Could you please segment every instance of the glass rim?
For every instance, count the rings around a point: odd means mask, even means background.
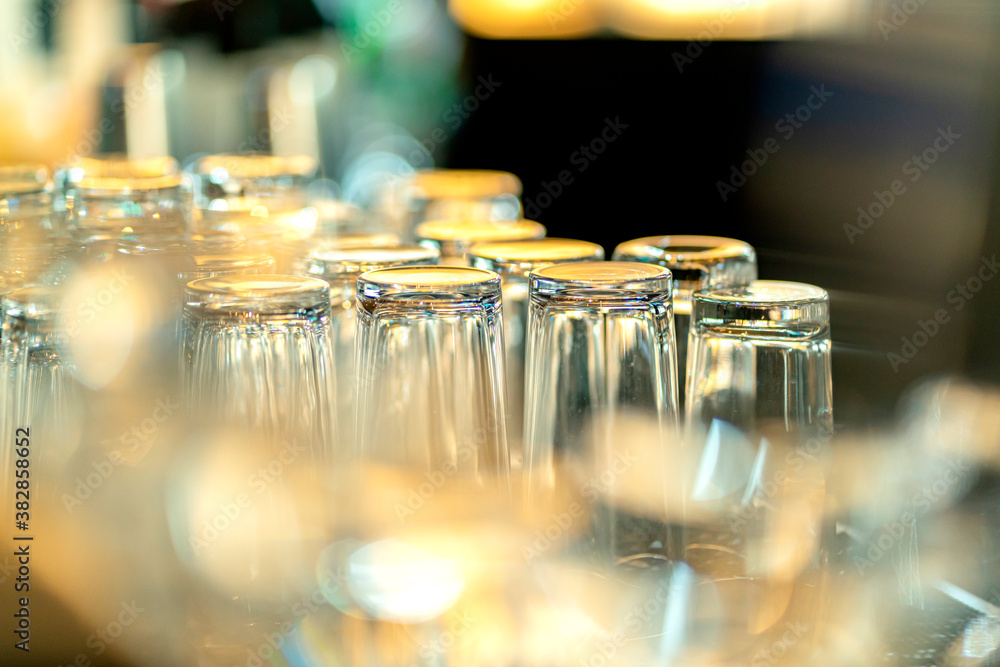
[[[419,241],[443,244],[450,243],[468,246],[489,241],[512,241],[544,238],[547,232],[545,226],[535,221],[521,219],[508,221],[472,220],[435,220],[424,222],[417,226],[415,234]]]
[[[695,303],[714,304],[732,306],[760,307],[793,306],[826,303],[830,302],[828,293],[823,289],[814,285],[790,281],[766,280],[757,280],[745,286],[714,288],[696,291],[693,296]]]
[[[437,249],[415,244],[401,244],[389,246],[382,245],[366,246],[328,247],[315,250],[309,253],[306,262],[308,274],[320,277],[347,274],[358,274],[379,269],[403,265],[426,264],[436,264],[441,256]]]
[[[309,297],[314,297],[322,302],[328,299],[329,289],[327,282],[317,278],[280,274],[254,274],[242,276],[228,276],[201,278],[188,282],[185,288],[185,294],[188,299],[199,298],[202,305],[215,304],[231,306],[243,304],[253,306],[270,303],[279,304],[291,301],[298,302]]]
[[[17,289],[3,295],[0,299],[4,320],[13,309],[28,319],[40,319],[50,317],[58,312],[60,307],[60,296],[62,292],[59,286],[49,285],[36,285]]]
[[[191,256],[197,270],[234,270],[244,268],[275,266],[275,260],[272,256],[264,254],[233,254],[221,253],[217,254],[207,253],[202,253]]]
[[[50,194],[52,189],[49,180],[48,168],[43,164],[14,164],[0,166],[0,199],[6,199],[11,196],[35,194],[43,195]]]
[[[359,293],[362,282],[383,288],[388,287],[403,291],[421,292],[430,290],[434,291],[456,289],[466,287],[499,286],[500,276],[492,271],[470,267],[443,265],[426,265],[428,266],[393,267],[364,272],[359,278]]]
[[[554,264],[532,271],[529,275],[533,288],[540,288],[543,283],[550,289],[587,290],[624,290],[665,291],[670,295],[672,280],[671,270],[658,265],[638,262],[608,261],[598,262],[578,262]]]
[[[312,178],[318,171],[318,163],[316,159],[305,154],[290,156],[277,156],[260,152],[237,152],[235,153],[218,153],[203,156],[197,159],[191,168],[192,173],[200,177],[217,177],[223,182],[231,177],[241,179]],[[222,179],[217,169],[226,170],[226,178]]]
[[[604,251],[603,246],[587,241],[561,238],[545,237],[545,238],[517,241],[502,241],[478,243],[471,248],[469,254],[472,259],[481,259],[500,265],[518,266],[528,264],[557,262],[594,260],[603,259]]]
[[[754,257],[756,252],[753,246],[741,240],[725,237],[698,235],[666,235],[643,237],[621,243],[615,249],[614,254],[634,258],[643,258],[668,263],[682,264],[688,262],[702,262],[708,260],[720,260],[744,257],[749,258]]]
[[[522,192],[522,184],[519,178],[512,173],[498,170],[474,169],[430,169],[413,172],[409,184],[417,193],[417,198],[429,200],[468,199],[483,199],[507,195],[520,196]]]
[[[138,158],[131,158],[124,154],[109,153],[77,158],[65,167],[67,185],[79,190],[85,194],[102,195],[173,189],[182,186],[182,176],[177,161],[170,156],[157,156]]]

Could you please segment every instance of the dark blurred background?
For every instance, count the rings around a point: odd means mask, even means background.
[[[844,423],[876,423],[891,414],[902,392],[922,377],[957,372],[992,381],[1000,372],[1000,362],[990,346],[998,323],[999,281],[984,280],[997,249],[998,11],[992,2],[855,2],[851,22],[827,31],[785,29],[779,38],[748,35],[734,22],[718,28],[718,9],[685,26],[663,28],[666,39],[630,39],[584,2],[552,4],[535,30],[542,37],[586,18],[578,39],[518,39],[516,25],[505,40],[476,36],[503,24],[503,0],[452,3],[412,0],[406,3],[317,0],[198,0],[131,5],[131,40],[156,43],[184,58],[185,82],[166,102],[170,124],[193,121],[199,130],[172,133],[169,148],[181,160],[202,151],[233,150],[278,104],[269,91],[285,62],[312,53],[328,57],[337,67],[332,93],[317,98],[313,123],[323,167],[347,199],[363,200],[367,191],[356,165],[390,145],[412,165],[503,169],[523,180],[525,215],[547,224],[551,235],[591,239],[611,250],[620,242],[645,235],[689,233],[737,237],[758,247],[761,277],[816,283],[832,293],[836,412]],[[263,149],[292,150],[265,140]]]

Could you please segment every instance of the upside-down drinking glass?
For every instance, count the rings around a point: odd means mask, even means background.
[[[182,236],[186,225],[181,175],[177,162],[169,157],[134,159],[116,153],[77,159],[62,169],[56,177],[62,188],[59,199],[59,208],[64,209],[65,223],[73,239],[86,245],[90,254],[108,259],[123,233],[155,242],[160,239]]]
[[[828,295],[823,289],[807,284],[777,281],[756,281],[747,286],[704,290],[693,295],[687,414],[690,423],[709,427],[716,419],[726,422],[746,433],[752,433],[760,426],[775,423],[804,436],[832,433],[831,348]]]
[[[335,395],[335,378],[330,325],[329,287],[325,281],[314,278],[262,274],[193,280],[186,286],[184,316],[185,391],[188,404],[199,415],[217,425],[249,429],[264,434],[277,448],[296,440],[308,450],[311,464],[327,464],[335,457],[333,400]]]
[[[524,378],[525,347],[528,315],[528,276],[531,271],[553,264],[586,261],[599,261],[604,259],[604,249],[597,244],[577,240],[549,238],[540,240],[485,243],[474,246],[469,254],[473,267],[493,271],[499,274],[502,280],[508,411],[507,427],[511,456],[511,467],[514,472],[521,470],[523,456]]]
[[[695,291],[708,288],[744,286],[757,279],[756,252],[752,246],[739,240],[709,236],[671,235],[636,239],[620,244],[613,253],[613,260],[645,262],[663,266],[671,270],[674,282],[673,304],[677,338],[679,387],[678,392],[682,409],[685,401],[688,338],[690,329],[692,296]]]
[[[54,261],[67,251],[56,237],[58,231],[52,204],[52,189],[48,181],[48,172],[43,165],[20,165],[0,168],[0,296],[20,288],[38,284],[50,284],[58,279],[56,274],[49,270]]]
[[[557,489],[567,487],[591,501],[592,522],[583,547],[601,563],[619,563],[650,558],[662,561],[670,548],[668,531],[662,522],[616,510],[613,494],[589,494],[588,490],[609,490],[613,480],[595,487],[590,481],[619,476],[635,464],[629,439],[620,437],[620,428],[635,418],[652,420],[660,440],[676,437],[678,424],[674,322],[671,305],[671,271],[654,265],[625,262],[586,262],[548,266],[531,273],[526,371],[525,422],[525,483],[529,507],[545,507]]]
[[[357,390],[354,362],[356,317],[355,301],[358,277],[368,271],[396,266],[434,265],[439,257],[435,249],[409,244],[394,246],[326,247],[311,252],[306,262],[304,272],[311,276],[323,279],[329,283],[331,292],[331,328],[337,374],[337,386],[336,407],[339,436],[338,441],[349,447],[354,441],[354,422],[356,418],[355,398]]]
[[[357,281],[357,369],[359,382],[358,431],[362,461],[463,480],[504,498],[509,492],[509,466],[505,422],[503,343],[500,276],[478,268],[435,266],[380,269],[363,274]]]
[[[249,152],[211,155],[200,158],[190,169],[193,226],[197,231],[216,230],[236,231],[244,236],[252,251],[283,255],[280,251],[293,246],[314,235],[319,225],[319,212],[309,204],[307,187],[316,179],[318,165],[314,159],[305,155],[284,157]],[[286,270],[286,258],[278,256],[279,269]]]
[[[775,281],[756,281],[747,286],[697,291],[693,297],[686,413],[688,436],[683,456],[691,463],[684,490],[683,559],[696,571],[740,596],[751,631],[742,639],[733,638],[732,645],[778,634],[794,618],[814,625],[826,591],[826,547],[835,543],[833,524],[824,520],[825,490],[823,463],[833,431],[828,293],[812,285]]]
[[[483,170],[435,169],[417,172],[400,184],[401,193],[397,196],[401,199],[408,218],[402,233],[411,235],[416,225],[429,220],[516,220],[521,214],[520,198],[522,187],[520,180],[513,174],[501,171]]]
[[[8,509],[15,500],[15,482],[28,481],[28,488],[16,487],[29,493],[22,496],[36,510],[55,497],[59,470],[53,466],[64,462],[78,437],[80,391],[71,365],[65,359],[67,332],[60,324],[61,287],[41,286],[16,290],[2,297],[2,384],[0,388],[2,415],[0,421],[3,437],[0,445],[3,497],[0,501],[3,510],[0,535],[9,534],[15,520],[25,520],[29,532],[38,529],[37,512],[16,515]],[[17,463],[20,458],[28,461],[24,467]],[[15,441],[20,452],[15,455]]]
[[[461,266],[470,266],[469,250],[478,243],[528,240],[544,238],[547,229],[539,223],[527,220],[505,221],[461,220],[435,220],[420,224],[415,231],[419,244],[439,249],[442,264]]]

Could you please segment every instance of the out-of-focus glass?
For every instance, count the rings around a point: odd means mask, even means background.
[[[158,157],[131,159],[119,153],[78,158],[60,170],[56,180],[61,186],[59,208],[64,209],[65,223],[72,239],[90,246],[93,255],[107,258],[123,233],[151,240],[182,235],[186,226],[181,174],[177,162],[171,157]]]
[[[78,441],[80,391],[74,377],[74,370],[64,357],[67,340],[71,333],[61,328],[59,316],[61,288],[52,286],[24,287],[5,295],[0,302],[2,309],[2,384],[0,388],[0,428],[4,435],[0,446],[3,496],[0,505],[4,510],[1,534],[10,534],[16,521],[25,521],[20,531],[30,535],[32,526],[39,528],[30,511],[30,506],[38,508],[43,496],[48,500],[54,498],[57,490],[58,464],[63,463]],[[15,483],[27,482],[27,488],[18,485],[27,509],[17,516],[11,511],[15,498]],[[23,467],[16,462],[22,459],[29,463]]]
[[[501,279],[494,272],[464,267],[428,266],[381,269],[362,274],[357,283],[357,368],[359,379],[358,429],[361,459],[383,465],[424,472],[436,479],[470,480],[489,493],[509,494],[509,465],[505,420]]]
[[[434,265],[439,257],[435,249],[410,244],[393,246],[326,247],[311,252],[303,269],[307,275],[325,280],[330,284],[331,312],[331,327],[337,376],[337,389],[336,404],[339,440],[345,447],[354,442],[354,424],[356,417],[356,405],[357,381],[354,368],[356,315],[355,301],[358,277],[368,271],[396,266]]]
[[[759,425],[775,422],[806,437],[833,432],[829,301],[826,291],[812,285],[777,281],[756,281],[748,286],[705,290],[694,294],[690,343],[687,415],[690,423],[710,426],[718,419],[746,433],[754,433]]]
[[[284,247],[314,236],[319,226],[319,211],[309,203],[308,187],[316,178],[318,167],[316,160],[308,156],[283,157],[253,153],[207,155],[196,161],[189,171],[192,206],[192,223],[196,230],[229,230],[243,234],[252,250],[274,253],[277,247]],[[278,257],[279,266],[284,266],[283,259]]]
[[[416,229],[416,234],[419,244],[439,249],[443,264],[458,266],[470,266],[469,252],[473,246],[480,243],[530,240],[543,238],[546,234],[546,228],[539,223],[527,220],[505,221],[470,220],[435,220],[420,224]]]
[[[435,169],[417,172],[400,184],[409,218],[404,234],[412,234],[416,226],[423,222],[433,220],[515,220],[521,217],[521,181],[513,174],[501,171],[485,170]]]
[[[516,473],[521,469],[523,456],[524,376],[525,349],[528,313],[528,274],[533,270],[557,263],[604,260],[604,249],[597,244],[577,240],[549,238],[537,240],[485,243],[474,246],[469,254],[473,267],[494,271],[501,276],[502,284],[508,408],[507,426],[511,457],[511,469]]]
[[[58,229],[53,210],[52,189],[46,168],[41,165],[24,165],[18,166],[0,167],[0,295],[34,284],[52,283],[57,277],[48,271],[55,260],[66,254],[67,250],[57,237]]]
[[[678,436],[677,386],[674,325],[671,304],[671,271],[654,265],[624,262],[586,262],[548,266],[531,272],[526,370],[524,469],[527,505],[534,511],[550,506],[557,489],[568,487],[595,505],[590,511],[592,523],[577,546],[602,564],[666,559],[670,546],[665,525],[618,510],[606,495],[589,493],[592,480],[618,476],[635,464],[616,430],[633,417],[653,420],[655,438],[664,443]]]
[[[317,464],[330,462],[335,454],[333,401],[335,393],[335,375],[330,330],[330,297],[327,282],[313,278],[262,274],[199,279],[189,283],[185,292],[184,325],[185,392],[188,405],[201,417],[216,425],[250,429],[263,435],[276,450],[296,440],[308,453],[308,459]]]
[[[688,338],[690,329],[692,296],[695,291],[710,288],[733,287],[748,285],[757,278],[756,251],[749,244],[735,239],[707,236],[672,235],[640,238],[620,244],[612,254],[615,261],[633,261],[653,263],[670,269],[674,280],[673,302],[677,339],[680,404],[683,408],[685,401]]]

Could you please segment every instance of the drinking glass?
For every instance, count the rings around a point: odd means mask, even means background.
[[[54,262],[64,256],[67,250],[56,236],[58,226],[53,212],[52,189],[46,168],[41,165],[0,166],[0,295],[31,285],[54,283],[58,278],[52,266]]]
[[[337,388],[336,405],[339,436],[337,440],[347,446],[354,442],[354,423],[356,416],[355,396],[357,387],[354,364],[356,315],[355,301],[358,277],[368,271],[396,266],[435,265],[439,256],[435,249],[410,244],[393,246],[326,247],[310,252],[303,271],[308,275],[329,282],[331,293],[331,331],[337,375]]]
[[[604,249],[597,244],[569,239],[548,238],[539,240],[484,243],[474,246],[469,254],[473,267],[493,271],[501,276],[506,367],[508,412],[507,426],[512,472],[521,471],[523,456],[524,378],[525,347],[528,313],[528,275],[533,270],[557,263],[604,260]]]
[[[526,370],[524,472],[527,503],[531,509],[547,507],[561,487],[590,500],[592,524],[582,545],[597,561],[620,563],[644,558],[665,559],[670,547],[667,532],[661,523],[616,509],[612,482],[638,463],[628,438],[620,437],[619,430],[633,419],[653,420],[657,440],[668,440],[676,436],[678,422],[675,336],[671,303],[672,285],[670,270],[654,265],[625,262],[585,262],[548,266],[531,272]]]
[[[201,417],[216,425],[248,429],[263,435],[276,450],[296,440],[308,453],[307,458],[313,465],[328,464],[335,456],[333,399],[335,395],[335,373],[330,327],[330,301],[328,284],[320,279],[269,274],[196,279],[188,284],[185,291],[183,352],[185,364],[185,392],[188,405]]]
[[[182,235],[186,226],[181,175],[176,160],[168,157],[132,159],[119,153],[78,158],[62,169],[56,177],[61,187],[58,208],[64,211],[66,228],[73,239],[88,246],[91,256],[107,259],[114,253],[118,238],[124,234],[155,241],[161,238]]]
[[[697,292],[693,298],[689,364],[687,416],[690,423],[709,427],[718,419],[747,433],[753,433],[759,426],[775,422],[806,437],[832,433],[833,424],[830,358],[831,348],[828,295],[822,288],[799,283],[776,281],[756,281],[745,287],[728,287]]]
[[[501,171],[485,170],[434,169],[417,172],[401,184],[402,196],[409,219],[403,234],[410,235],[418,224],[431,220],[503,220],[512,221],[519,218],[522,210],[520,199],[522,188],[520,180],[513,174]]]
[[[688,438],[684,454],[692,472],[683,482],[683,559],[699,572],[738,595],[752,633],[732,644],[748,644],[755,634],[766,638],[796,618],[814,625],[826,591],[826,546],[834,543],[833,524],[824,520],[825,484],[823,464],[833,432],[828,299],[826,291],[812,285],[775,281],[755,281],[746,286],[702,290],[693,294],[686,407]]]
[[[197,428],[174,467],[169,484],[170,525],[176,552],[197,581],[192,584],[192,605],[207,646],[230,655],[246,654],[247,638],[259,631],[277,632],[294,617],[293,607],[308,587],[313,542],[322,534],[322,508],[317,506],[315,490],[338,465],[334,400],[336,393],[328,284],[321,279],[274,274],[204,278],[190,282],[186,288],[184,344],[185,402]]]
[[[229,230],[243,234],[252,251],[274,253],[286,245],[307,239],[316,233],[319,223],[319,212],[309,204],[307,187],[316,179],[318,164],[312,157],[303,156],[282,157],[256,153],[204,155],[189,170],[193,225],[196,230]],[[284,253],[277,253],[279,268],[288,270]]]
[[[0,386],[0,427],[3,437],[0,446],[3,496],[0,505],[4,510],[0,534],[9,534],[16,518],[25,521],[27,534],[39,529],[37,518],[44,499],[49,502],[57,496],[59,465],[67,459],[79,437],[80,419],[79,405],[81,394],[71,365],[64,356],[67,333],[60,324],[61,287],[37,286],[16,290],[2,297],[2,368],[3,380]],[[14,500],[15,471],[27,469],[27,473],[19,473],[17,481],[28,480],[29,503],[36,511],[15,517],[11,504]],[[15,462],[22,457],[29,462],[26,468]],[[18,452],[15,456],[15,442],[28,444],[18,444]]]
[[[427,474],[429,479],[458,479],[502,496],[509,494],[509,466],[505,422],[501,278],[493,272],[473,268],[436,266],[379,269],[361,275],[357,282],[357,369],[359,377],[358,428],[361,460]]]
[[[685,403],[687,352],[691,318],[691,302],[694,291],[709,288],[745,286],[757,278],[756,254],[753,247],[739,240],[709,236],[672,235],[668,236],[640,238],[620,244],[612,254],[615,261],[634,261],[658,264],[671,270],[674,282],[673,304],[677,339],[679,384],[678,391],[682,410]]]
[[[527,220],[505,221],[463,220],[436,220],[420,224],[416,229],[416,234],[419,244],[439,249],[443,264],[458,266],[470,266],[469,250],[478,243],[540,239],[546,235],[546,228],[539,223]]]

